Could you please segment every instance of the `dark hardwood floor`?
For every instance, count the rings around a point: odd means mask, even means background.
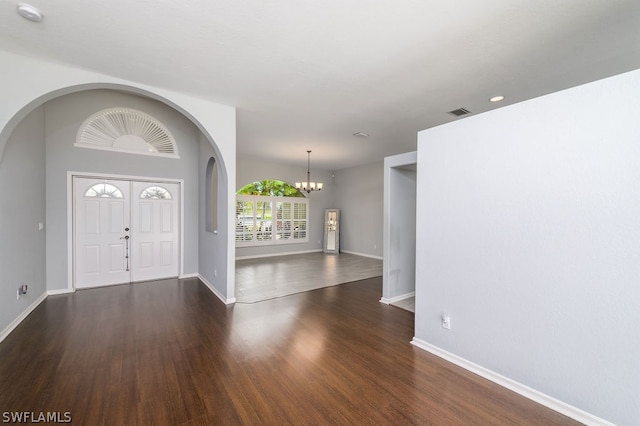
[[[382,278],[375,278],[256,303],[226,307],[196,279],[159,281],[79,291],[72,295],[49,296],[0,346],[0,412],[70,412],[74,424],[88,425],[181,424],[413,424],[457,425],[485,424],[575,424],[570,419],[410,345],[414,315],[407,311],[379,303]]]

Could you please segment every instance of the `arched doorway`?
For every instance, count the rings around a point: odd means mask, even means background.
[[[6,121],[0,135],[0,166],[10,163],[25,162],[25,158],[16,159],[10,151],[5,152],[6,145],[11,142],[13,131],[27,116],[35,111],[41,116],[47,113],[49,102],[62,102],[63,98],[71,94],[91,95],[95,91],[109,92],[113,94],[123,95],[138,99],[141,103],[150,102],[160,104],[173,115],[178,116],[192,127],[194,138],[193,162],[190,167],[193,171],[193,185],[190,190],[194,201],[193,217],[194,227],[190,230],[186,230],[185,234],[191,234],[191,255],[196,266],[185,271],[189,276],[199,276],[198,261],[201,257],[213,257],[210,253],[215,253],[216,261],[220,264],[217,268],[217,280],[210,279],[209,283],[217,289],[217,293],[226,303],[233,300],[233,251],[228,250],[229,233],[223,224],[213,243],[202,241],[199,217],[200,196],[199,172],[206,166],[199,163],[199,153],[205,149],[217,157],[217,171],[223,185],[228,185],[234,178],[227,174],[227,166],[209,130],[183,108],[176,108],[176,104],[157,95],[135,87],[128,87],[118,84],[99,84],[73,86],[47,93],[32,101],[17,112],[10,120]],[[47,244],[45,265],[46,277],[43,281],[44,291],[50,294],[73,291],[72,279],[73,269],[64,266],[71,257],[68,250],[60,250],[59,244],[66,239],[56,234],[46,239],[57,247],[53,249]],[[39,189],[43,188],[47,198],[55,197],[67,208],[70,200],[64,196],[65,188],[70,187],[63,182],[71,179],[66,173],[63,177],[57,176],[64,181],[56,187],[45,178],[46,184],[34,183]],[[63,228],[62,234],[71,228],[69,219],[59,213],[59,208],[54,217],[38,217],[39,226],[48,234],[54,230]],[[46,126],[42,124],[42,137],[39,144],[46,147],[45,157],[47,165],[56,161],[48,143],[51,136],[52,124],[47,122]],[[223,213],[221,220],[227,221],[229,215],[224,211],[229,205],[227,197],[228,190],[224,187],[220,195],[220,202]],[[101,173],[119,173],[102,165],[92,170]],[[63,262],[56,261],[58,253],[67,254]],[[89,169],[74,167],[72,171],[84,171]],[[5,217],[8,223],[14,223],[11,217]],[[159,177],[152,173],[144,176]],[[231,158],[233,168],[236,158]]]

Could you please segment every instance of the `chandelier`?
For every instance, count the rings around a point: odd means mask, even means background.
[[[318,182],[318,183],[310,181],[310,156],[311,150],[307,150],[308,158],[307,178],[306,182],[296,182],[295,184],[296,188],[302,191],[306,191],[308,193],[315,190],[321,191],[324,183]]]

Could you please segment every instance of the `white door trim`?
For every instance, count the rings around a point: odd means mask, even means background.
[[[155,177],[131,175],[125,175],[68,171],[67,174],[67,263],[67,287],[69,291],[75,291],[75,276],[74,261],[75,257],[74,246],[74,235],[73,231],[74,225],[73,218],[73,214],[75,206],[73,188],[73,178],[77,177],[93,179],[111,179],[133,181],[140,181],[159,182],[176,183],[180,186],[179,221],[179,243],[180,247],[179,258],[179,272],[180,276],[184,276],[184,180],[160,177]]]

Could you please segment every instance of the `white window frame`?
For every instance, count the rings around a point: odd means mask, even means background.
[[[249,247],[273,245],[309,243],[309,200],[301,197],[276,197],[270,196],[236,195],[236,227],[235,233],[236,247]],[[270,204],[271,220],[261,218],[256,206],[258,202]],[[237,208],[238,202],[253,203],[252,214],[239,216]],[[289,214],[279,218],[277,214],[278,203],[286,203],[291,205]],[[295,204],[304,205],[304,217],[295,217]],[[258,225],[270,222],[270,230],[266,231]],[[246,240],[238,240],[238,236],[246,236]],[[239,229],[245,231],[238,234]],[[290,238],[282,238],[288,234]]]

